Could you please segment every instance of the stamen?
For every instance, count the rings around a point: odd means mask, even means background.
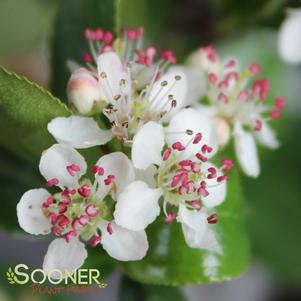
[[[181,151],[185,150],[185,148],[182,144],[182,143],[178,141],[179,142],[176,142],[172,144],[172,148],[175,150]]]
[[[76,172],[79,172],[80,171],[80,167],[79,166],[75,164],[72,164],[66,167],[66,168],[68,172],[71,176],[75,176]]]
[[[210,215],[207,219],[208,223],[211,224],[216,224],[218,222],[218,218],[217,214],[214,214]]]
[[[170,156],[172,152],[172,149],[171,148],[167,148],[164,153],[163,156],[163,161],[169,160],[168,159]]]
[[[212,179],[216,177],[217,176],[217,172],[215,168],[213,167],[212,167],[208,168],[209,175],[208,173],[207,177],[208,179]]]
[[[97,216],[98,212],[98,209],[96,208],[91,204],[87,206],[85,210],[85,212],[89,215],[87,216],[93,217]]]
[[[76,231],[72,230],[70,231],[65,234],[65,238],[68,243],[70,242],[71,238],[71,236],[75,236],[74,237],[76,236]]]
[[[46,182],[46,187],[51,187],[58,184],[59,182],[60,181],[56,178],[54,178]]]
[[[57,235],[61,235],[62,233],[62,231],[59,227],[55,226],[54,226],[50,229]]]
[[[203,162],[207,162],[208,161],[207,157],[206,157],[200,153],[198,153],[194,156],[198,157],[196,158]]]
[[[229,176],[227,175],[221,175],[223,176],[219,176],[217,179],[217,182],[221,182],[225,181],[229,179]]]
[[[176,213],[172,212],[170,212],[166,218],[165,220],[165,224],[170,224],[174,221],[176,217]]]
[[[262,128],[262,121],[257,119],[255,122],[254,130],[256,131],[260,131]]]
[[[107,227],[107,231],[111,236],[113,234],[113,230],[112,225],[111,223],[108,223]]]
[[[200,211],[202,207],[201,202],[200,204],[199,200],[191,200],[193,201],[189,201],[188,204],[198,211]]]
[[[111,184],[115,179],[115,176],[113,175],[108,175],[108,176],[104,181],[105,185],[107,185],[107,186]]]
[[[202,134],[201,133],[197,133],[193,141],[193,144],[197,144],[201,141],[202,137]]]
[[[85,184],[80,188],[78,189],[78,193],[82,196],[86,198],[87,197],[90,195],[90,189],[89,185]]]
[[[101,240],[101,236],[100,235],[96,235],[92,238],[91,243],[91,245],[93,248],[97,246],[100,242]]]
[[[205,144],[204,144],[201,149],[202,153],[207,153],[205,152],[210,153],[211,153],[213,149],[213,148]]]

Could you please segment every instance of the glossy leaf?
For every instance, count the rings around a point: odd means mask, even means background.
[[[40,156],[41,152],[52,144],[55,141],[47,131],[47,125],[50,120],[57,116],[67,116],[71,114],[69,110],[65,105],[61,103],[59,99],[55,98],[47,91],[36,84],[29,81],[25,78],[9,72],[0,67],[0,138],[1,140],[0,145],[18,155],[30,161],[37,162]]]
[[[150,284],[179,285],[217,282],[234,278],[239,276],[247,267],[249,258],[249,246],[243,223],[243,206],[238,173],[233,171],[229,182],[227,200],[215,210],[219,216],[219,223],[215,226],[222,251],[221,254],[203,250],[189,248],[186,244],[184,240],[180,224],[175,222],[168,226],[165,225],[162,217],[149,227],[147,230],[149,240],[150,248],[146,256],[142,261],[123,264],[124,272],[135,280]]]
[[[61,0],[60,3],[54,30],[55,33],[53,42],[52,63],[52,92],[57,96],[66,101],[66,87],[70,72],[67,67],[67,61],[71,60],[81,64],[82,62],[82,54],[88,52],[88,44],[84,37],[84,30],[89,27],[92,28],[100,27],[115,32],[116,0],[91,0],[87,1],[79,0]]]

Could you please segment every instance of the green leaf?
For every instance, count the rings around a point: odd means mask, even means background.
[[[88,51],[88,45],[84,38],[84,30],[89,27],[93,28],[100,27],[110,31],[115,31],[116,23],[116,0],[91,0],[87,1],[79,0],[61,0],[60,3],[57,18],[55,23],[54,34],[52,58],[52,91],[54,94],[62,99],[66,100],[66,85],[70,74],[66,64],[69,59],[80,63],[82,62],[82,54]]]
[[[60,116],[67,116],[71,114],[69,110],[65,105],[61,103],[59,99],[53,97],[50,93],[39,86],[29,81],[25,78],[9,72],[0,67],[0,138],[1,140],[0,145],[25,159],[35,162],[39,159],[41,152],[52,144],[55,141],[47,131],[47,126],[48,122],[55,117]]]
[[[180,224],[175,222],[168,226],[165,225],[162,217],[153,224],[147,229],[150,247],[145,258],[138,262],[130,262],[122,265],[125,273],[135,280],[150,284],[179,285],[217,282],[231,279],[237,277],[246,269],[249,259],[249,246],[243,222],[243,208],[242,197],[240,189],[239,175],[233,170],[228,185],[228,190],[227,199],[221,206],[217,207],[216,211],[219,216],[219,222],[215,225],[222,252],[218,254],[208,251],[189,248],[185,243]]]

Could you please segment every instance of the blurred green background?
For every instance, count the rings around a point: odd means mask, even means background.
[[[253,263],[263,269],[272,279],[273,286],[269,299],[261,300],[301,300],[301,234],[301,142],[301,66],[290,66],[281,61],[277,52],[277,33],[285,15],[285,8],[301,6],[300,1],[266,0],[256,0],[247,2],[238,0],[126,0],[122,6],[119,26],[144,26],[147,42],[159,44],[161,48],[171,48],[182,63],[190,52],[203,45],[214,44],[222,55],[240,58],[241,66],[256,61],[262,65],[262,73],[270,80],[271,88],[270,97],[285,96],[288,103],[284,118],[275,123],[281,143],[281,148],[276,151],[260,149],[262,172],[261,176],[255,180],[243,177],[243,187],[247,205],[247,227],[251,242]],[[103,0],[0,0],[0,64],[51,90],[54,95],[66,100],[65,88],[68,77],[66,58],[79,60],[86,47],[82,34],[84,28],[100,26],[112,28],[113,20],[105,12]],[[0,224],[3,236],[0,241],[1,247],[13,248],[14,244],[9,242],[9,238],[15,238],[18,227],[15,211],[16,204],[23,192],[32,187],[39,187],[41,179],[37,171],[36,161],[26,162],[10,153],[5,148],[0,147],[1,208],[0,213]],[[0,300],[27,300],[23,292],[9,288],[0,276],[0,289],[7,297],[0,295]],[[14,265],[16,258],[0,251],[0,267],[6,265],[7,261]],[[157,300],[156,294],[150,294],[153,301]],[[131,287],[130,279],[125,281],[129,281],[125,287]],[[252,278],[247,280],[252,285]]]

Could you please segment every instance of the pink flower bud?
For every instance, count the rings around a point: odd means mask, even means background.
[[[75,108],[79,113],[84,114],[89,114],[92,110],[95,103],[100,100],[100,94],[98,82],[97,77],[93,73],[88,70],[84,68],[79,68],[73,72],[69,80],[67,88],[67,92],[69,101]]]

